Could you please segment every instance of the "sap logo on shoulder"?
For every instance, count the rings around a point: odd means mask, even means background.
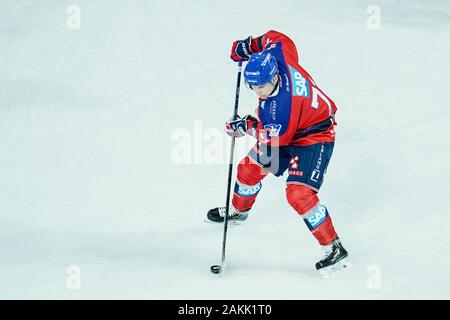
[[[296,96],[300,96],[309,97],[308,82],[302,75],[301,73],[296,70],[291,66],[289,66],[290,71],[292,80],[293,90],[293,95]]]
[[[268,137],[275,137],[279,136],[282,125],[280,124],[266,124],[265,126],[264,124],[264,129],[265,129],[268,135]]]

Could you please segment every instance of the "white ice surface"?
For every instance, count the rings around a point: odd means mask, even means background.
[[[450,298],[450,212],[448,208],[450,169],[449,109],[450,5],[449,1],[252,1],[149,1],[87,0],[65,1],[3,0],[0,4],[0,298],[124,299],[383,299]],[[204,131],[219,132],[233,109],[236,68],[228,56],[232,40],[260,34],[274,28],[289,35],[297,44],[301,63],[338,105],[337,143],[320,196],[329,209],[337,230],[352,259],[354,269],[329,280],[320,279],[313,266],[322,252],[298,215],[289,207],[284,194],[285,178],[267,177],[247,223],[229,228],[226,272],[221,279],[210,274],[209,265],[219,263],[223,227],[202,222],[208,209],[225,203],[228,145],[222,134],[223,163],[175,164],[172,158],[174,132],[184,128],[195,138],[195,127],[201,125]],[[68,30],[66,8],[73,3],[81,8],[81,30]],[[72,264],[81,267],[81,290],[68,290],[66,269]],[[367,29],[367,6],[374,4],[381,8],[381,30]],[[256,107],[256,98],[243,86],[240,102],[241,114],[250,113]],[[243,157],[251,140],[240,139],[235,159]],[[191,148],[201,152],[208,141]]]

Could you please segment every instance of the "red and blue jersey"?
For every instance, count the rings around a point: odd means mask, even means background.
[[[252,40],[251,47],[254,52],[269,51],[277,59],[279,71],[279,83],[278,92],[265,100],[260,99],[258,109],[258,124],[256,130],[256,136],[259,141],[274,146],[292,145],[303,146],[326,142],[333,142],[335,138],[334,125],[336,125],[334,118],[337,109],[335,104],[315,83],[311,76],[299,65],[297,48],[290,38],[279,32],[272,30],[259,37]]]

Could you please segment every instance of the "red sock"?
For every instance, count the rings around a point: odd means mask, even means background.
[[[261,188],[261,181],[268,173],[266,172],[258,165],[247,156],[239,163],[237,170],[237,179],[232,200],[232,203],[235,208],[240,211],[249,210],[253,205],[256,199],[257,194]]]
[[[337,236],[331,219],[325,206],[321,205],[315,191],[304,185],[288,184],[286,188],[286,196],[289,203],[304,220],[311,232],[321,245],[327,245],[333,241]]]

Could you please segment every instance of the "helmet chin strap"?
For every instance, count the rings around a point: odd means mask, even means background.
[[[279,76],[278,79],[276,83],[274,84],[274,88],[270,94],[269,97],[272,97],[277,95],[279,91],[279,80],[280,82],[279,78],[280,80]]]

